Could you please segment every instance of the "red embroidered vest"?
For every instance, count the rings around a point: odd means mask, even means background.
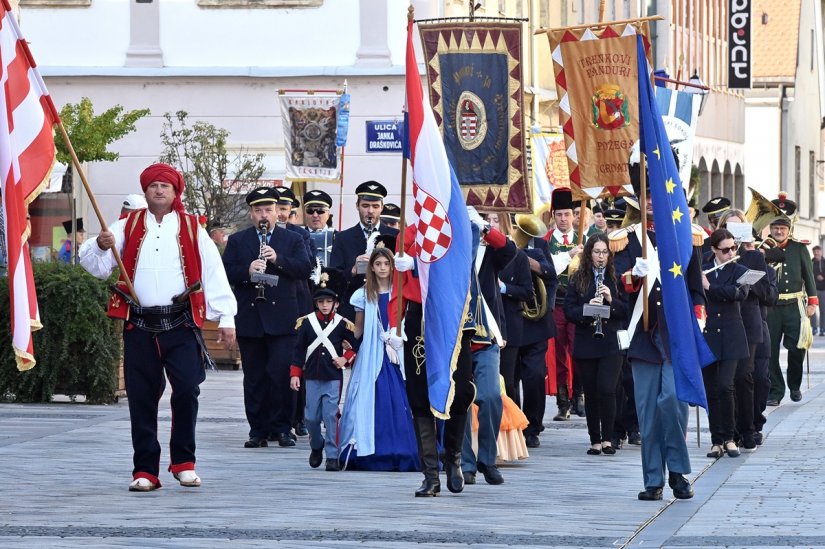
[[[187,288],[197,281],[201,280],[201,262],[198,244],[198,229],[199,225],[196,216],[185,213],[178,213],[179,218],[178,241],[185,284]],[[142,209],[131,212],[126,215],[126,223],[124,227],[124,246],[122,256],[122,262],[132,281],[134,281],[137,261],[146,232],[146,209]],[[193,320],[198,327],[202,327],[205,317],[205,298],[202,287],[196,291],[191,293],[189,298]],[[128,320],[130,312],[129,306],[117,293],[113,293],[109,301],[107,315],[111,318]],[[124,293],[129,294],[122,272],[116,284]]]

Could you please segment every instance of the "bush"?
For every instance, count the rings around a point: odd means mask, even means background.
[[[34,265],[34,274],[42,328],[34,333],[34,354],[38,364],[24,373],[17,370],[11,343],[11,333],[8,326],[0,330],[0,398],[7,401],[26,402],[50,402],[54,393],[67,394],[73,399],[78,395],[84,395],[88,403],[107,403],[115,401],[118,379],[118,366],[121,354],[121,337],[114,322],[106,316],[106,305],[109,297],[108,282],[96,279],[85,272],[80,266],[58,262]],[[10,318],[7,278],[0,278],[0,318]]]

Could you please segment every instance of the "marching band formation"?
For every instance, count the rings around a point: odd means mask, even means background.
[[[446,489],[458,493],[480,473],[489,485],[505,482],[498,463],[527,457],[529,449],[540,448],[547,396],[554,394],[557,408],[553,421],[568,421],[573,413],[586,418],[589,441],[582,441],[587,456],[617,455],[625,444],[641,445],[643,486],[639,500],[660,500],[666,479],[676,499],[693,497],[686,439],[688,407],[677,395],[670,333],[687,327],[671,324],[665,311],[651,194],[642,205],[635,196],[590,205],[574,201],[570,189],[556,189],[545,217],[479,212],[467,206],[474,241],[468,312],[456,347],[448,419],[439,418],[430,406],[415,228],[407,225],[401,247],[398,206],[383,203],[388,191],[374,180],[357,187],[358,223],[343,231],[334,231],[329,221],[332,198],[316,189],[303,195],[304,228],[288,221],[298,201],[289,189],[261,187],[248,194],[250,226],[229,236],[222,254],[180,202],[184,179],[171,165],[154,164],[140,175],[147,207],[124,212],[121,219],[80,249],[81,264],[92,274],[106,278],[116,265],[109,248],[117,248],[134,283],[134,294],[120,277],[109,304],[110,315],[124,320],[125,367],[134,452],[132,492],[159,489],[160,445],[157,440],[158,399],[168,379],[173,391],[169,470],[184,487],[202,484],[195,470],[195,426],[199,388],[208,356],[199,329],[205,318],[218,319],[222,341],[239,345],[243,367],[244,404],[250,431],[244,447],[293,446],[298,436],[309,436],[309,466],[335,470],[421,471],[424,477],[417,498],[441,493],[440,468],[446,472]],[[795,204],[784,196],[770,202],[756,192],[748,212],[733,209],[725,197],[714,198],[701,209],[711,221],[708,229],[693,225],[693,256],[683,272],[693,310],[715,360],[702,370],[711,435],[708,458],[737,457],[762,445],[765,406],[778,406],[787,387],[779,360],[780,342],[788,349],[787,384],[792,401],[801,400],[802,364],[814,334],[809,319],[817,307],[822,263],[817,277],[806,243],[792,238]],[[395,283],[399,272],[405,281],[400,296]],[[647,227],[639,223],[641,208],[646,208]]]

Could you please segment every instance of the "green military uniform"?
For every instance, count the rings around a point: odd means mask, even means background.
[[[769,369],[771,381],[769,400],[781,401],[786,389],[779,361],[780,344],[784,335],[784,345],[788,352],[787,383],[790,390],[800,390],[806,349],[798,349],[802,320],[807,317],[805,310],[805,304],[807,296],[817,297],[811,257],[806,245],[789,237],[785,246],[785,261],[776,265],[779,300],[776,306],[769,310],[767,321],[771,337],[771,354]]]

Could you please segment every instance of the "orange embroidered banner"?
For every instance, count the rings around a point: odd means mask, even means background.
[[[574,199],[590,199],[621,196],[632,193],[628,171],[628,162],[633,144],[639,139],[638,108],[638,85],[639,71],[636,54],[636,35],[642,32],[648,56],[650,50],[646,24],[623,24],[581,29],[562,29],[548,32],[559,99],[560,121],[565,139],[571,187]]]

